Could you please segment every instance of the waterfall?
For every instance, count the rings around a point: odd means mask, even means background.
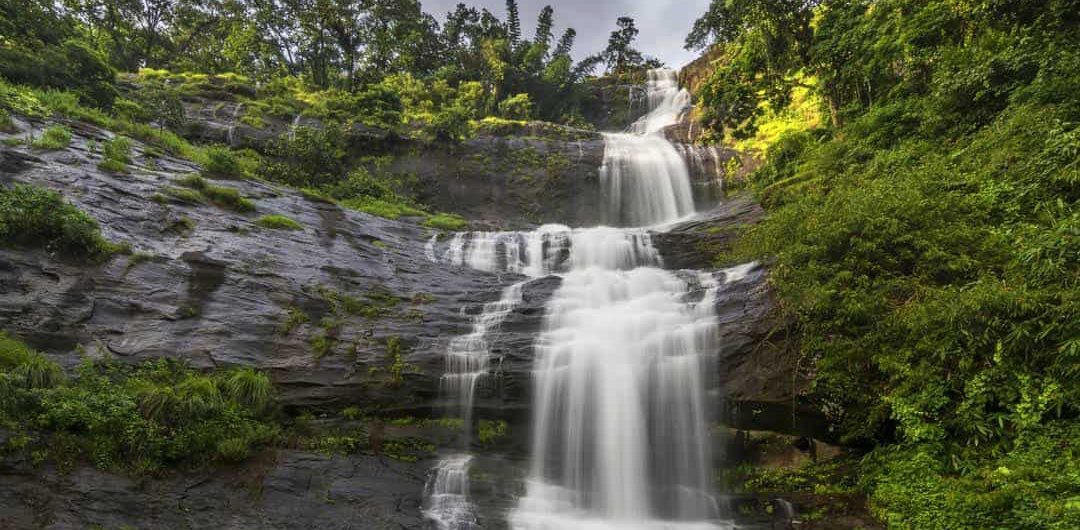
[[[642,530],[727,528],[712,492],[712,475],[706,357],[716,349],[715,300],[721,284],[741,280],[748,265],[715,273],[666,270],[645,228],[578,227],[550,224],[528,232],[459,232],[443,242],[433,237],[424,252],[433,261],[495,273],[513,273],[533,277],[558,274],[562,281],[545,307],[542,330],[534,341],[530,470],[523,495],[507,517],[514,530],[629,529]],[[655,226],[694,213],[687,165],[677,149],[663,136],[663,129],[677,121],[689,102],[689,95],[678,87],[674,71],[660,70],[649,72],[648,112],[624,133],[606,135],[602,183],[607,194],[606,213],[613,224],[631,227]],[[489,371],[491,334],[519,301],[525,281],[510,286],[473,321],[472,332],[450,342],[442,392],[454,395],[461,415],[470,418],[474,389]],[[472,528],[476,520],[468,499],[468,454],[446,457],[435,467],[426,512],[440,528]]]
[[[600,175],[606,197],[605,218],[607,223],[618,226],[647,226],[673,220],[693,212],[694,208],[689,175],[685,161],[675,147],[664,135],[665,128],[676,123],[689,104],[690,97],[688,92],[678,87],[676,73],[671,70],[654,70],[649,73],[647,96],[650,111],[630,126],[628,133],[604,133],[605,150]]]
[[[234,136],[235,130],[239,121],[239,117],[244,105],[243,103],[237,103],[233,109],[230,125],[228,127],[226,133],[226,143],[231,147],[235,147]]]

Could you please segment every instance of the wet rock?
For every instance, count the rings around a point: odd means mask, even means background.
[[[666,267],[674,269],[695,269],[706,270],[721,265],[734,265],[734,263],[715,263],[716,254],[730,248],[737,238],[740,230],[761,220],[765,213],[749,193],[741,193],[725,199],[711,209],[698,215],[693,219],[679,223],[665,231],[653,234],[652,240],[663,259]]]
[[[240,529],[257,528],[271,530],[389,528],[419,529],[426,527],[421,512],[423,482],[428,462],[407,463],[372,455],[329,456],[293,451],[267,451],[241,466],[204,472],[184,473],[161,479],[137,479],[112,474],[89,467],[80,467],[64,474],[52,468],[34,469],[24,462],[0,462],[0,497],[6,500],[0,508],[0,528],[67,530],[91,528],[149,528],[160,529],[217,528]]]
[[[0,327],[72,368],[85,356],[111,355],[120,362],[138,363],[158,357],[182,358],[199,368],[251,365],[271,373],[285,407],[342,407],[350,405],[391,413],[433,410],[447,342],[470,328],[470,318],[460,310],[496,300],[507,281],[496,276],[429,262],[423,248],[432,231],[414,224],[388,220],[305,199],[296,192],[255,181],[222,181],[213,183],[234,188],[257,204],[255,213],[239,213],[208,204],[150,200],[197,167],[183,160],[161,157],[151,167],[141,145],[136,144],[129,174],[104,173],[95,168],[100,156],[87,148],[92,137],[106,133],[92,128],[75,130],[71,149],[28,155],[28,149],[2,147],[0,157],[23,160],[21,171],[0,175],[5,186],[17,182],[52,188],[99,221],[108,240],[127,243],[143,258],[119,256],[103,264],[91,265],[60,261],[41,250],[0,249]],[[298,232],[260,228],[254,220],[264,214],[283,214],[305,226]],[[400,338],[405,369],[402,379],[392,378],[387,368],[394,362],[387,344],[392,337]],[[329,351],[317,352],[311,341],[328,337]],[[360,309],[349,314],[341,300],[348,298]],[[290,313],[302,317],[286,330]],[[541,314],[528,313],[538,327]],[[518,322],[525,334],[529,323]],[[512,347],[526,348],[521,340]]]

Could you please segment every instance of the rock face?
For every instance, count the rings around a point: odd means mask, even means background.
[[[80,530],[88,528],[133,528],[178,529],[197,528],[295,530],[316,528],[330,530],[424,528],[421,506],[426,462],[404,463],[381,457],[361,455],[338,457],[292,451],[262,453],[240,467],[220,469],[208,474],[185,474],[157,480],[135,480],[83,466],[65,474],[51,468],[36,469],[24,464],[0,463],[0,498],[5,499],[0,511],[0,528],[21,529]]]
[[[496,226],[511,228],[554,222],[588,225],[599,222],[600,211],[596,206],[602,199],[599,169],[603,161],[604,145],[600,134],[565,129],[571,136],[558,138],[529,135],[502,135],[482,134],[459,145],[442,144],[414,145],[398,153],[391,167],[393,172],[413,175],[419,182],[419,200],[436,210],[452,212]]]
[[[289,406],[356,405],[376,409],[430,409],[447,339],[468,330],[469,320],[460,310],[497,299],[502,285],[496,276],[449,268],[428,261],[423,250],[430,231],[411,223],[391,221],[303,198],[297,193],[254,181],[211,181],[215,184],[235,188],[256,203],[256,212],[242,214],[205,203],[185,203],[168,195],[179,177],[198,168],[186,162],[162,157],[151,162],[137,145],[129,174],[108,174],[95,168],[99,156],[88,149],[89,142],[105,140],[107,132],[76,125],[73,146],[63,151],[34,153],[4,147],[0,154],[0,166],[9,168],[0,179],[4,185],[19,182],[54,188],[101,223],[107,239],[130,244],[138,257],[119,257],[101,265],[88,266],[59,261],[41,251],[0,249],[0,326],[69,367],[79,362],[78,350],[89,356],[110,355],[121,361],[135,363],[158,357],[182,358],[201,368],[249,364],[269,371]],[[398,336],[403,343],[404,381],[389,380],[387,340]],[[305,226],[300,232],[259,228],[255,219],[264,214],[285,214]],[[327,336],[332,347],[318,358],[311,339]],[[360,314],[350,314],[339,309],[346,297],[361,307]],[[299,318],[286,330],[290,312]]]

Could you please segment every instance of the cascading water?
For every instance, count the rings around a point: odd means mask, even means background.
[[[654,70],[649,72],[648,97],[650,112],[637,121],[624,133],[606,133],[604,158],[600,173],[606,197],[606,223],[618,226],[647,226],[670,221],[694,212],[694,206],[688,169],[682,156],[671,142],[664,137],[663,129],[676,123],[691,101],[689,93],[678,87],[676,73],[671,70]]]
[[[647,230],[640,228],[574,228],[547,224],[532,232],[461,232],[442,244],[433,238],[427,246],[428,259],[493,272],[511,272],[536,277],[555,273],[563,280],[546,306],[542,333],[535,340],[531,464],[524,494],[509,515],[510,526],[518,530],[725,528],[711,490],[712,474],[705,355],[714,349],[716,326],[713,306],[720,283],[712,273],[665,271]],[[619,226],[644,227],[670,222],[694,212],[687,166],[675,147],[662,134],[664,128],[676,122],[689,103],[689,94],[678,88],[674,71],[650,71],[648,90],[650,111],[625,133],[605,135],[605,156],[602,171],[608,219]],[[459,407],[470,407],[475,382],[486,373],[490,355],[488,336],[520,299],[521,284],[514,285],[475,320],[472,333],[454,341],[449,349],[444,391],[459,396]],[[434,472],[436,486],[430,494],[428,514],[444,528],[469,528],[476,520],[458,508],[468,505],[468,456],[456,455],[441,462]],[[742,268],[723,272],[724,282],[738,280]]]

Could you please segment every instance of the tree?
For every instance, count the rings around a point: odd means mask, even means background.
[[[606,63],[609,71],[616,74],[620,74],[641,66],[645,63],[645,59],[641,52],[634,48],[633,44],[639,33],[633,18],[624,16],[617,19],[617,29],[611,33],[607,47],[600,55],[602,62]]]
[[[517,0],[506,0],[507,19],[506,26],[506,33],[509,43],[512,47],[516,46],[520,40],[521,36],[521,28]]]
[[[705,14],[696,20],[685,42],[686,49],[703,49],[714,45],[723,46],[728,52],[728,59],[716,69],[699,96],[706,104],[705,122],[715,131],[730,129],[737,136],[753,133],[753,117],[761,111],[761,100],[779,109],[787,105],[793,87],[800,83],[794,73],[810,64],[814,33],[811,23],[815,9],[822,0],[713,0]]]
[[[552,31],[553,25],[553,9],[550,5],[546,5],[541,11],[539,15],[533,43],[547,49],[553,37]]]

